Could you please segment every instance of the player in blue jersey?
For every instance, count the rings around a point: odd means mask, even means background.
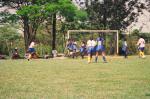
[[[83,40],[80,48],[80,54],[83,60],[86,50],[86,42],[84,41]]]
[[[125,37],[122,43],[122,51],[125,58],[129,57],[128,56],[128,47],[126,38]]]
[[[104,44],[104,40],[99,34],[99,36],[96,40],[97,45],[96,48],[96,53],[95,62],[99,61],[98,60],[98,58],[100,51],[102,54],[102,58],[105,63],[108,62],[106,60],[105,49]]]

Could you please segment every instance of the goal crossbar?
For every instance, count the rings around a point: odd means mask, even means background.
[[[119,52],[119,31],[117,30],[68,30],[67,32],[67,36],[68,40],[70,37],[70,33],[76,33],[80,32],[93,33],[116,33],[116,41],[117,39],[116,44],[116,48],[117,46],[116,50],[116,54],[120,53]]]

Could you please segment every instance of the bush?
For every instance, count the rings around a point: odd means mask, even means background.
[[[51,54],[51,47],[48,45],[44,45],[46,44],[39,43],[36,47],[36,51],[39,56],[43,57],[47,51],[48,54]]]

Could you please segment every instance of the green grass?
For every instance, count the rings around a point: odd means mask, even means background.
[[[109,58],[109,63],[104,63],[103,64],[101,60],[97,63],[87,64],[87,59],[81,60],[83,59],[60,59],[38,60],[33,60],[29,61],[25,60],[0,60],[0,99],[150,99],[150,56],[147,56],[146,59],[140,59],[136,56],[133,56],[128,59],[123,59],[122,57],[118,58],[112,58],[114,57]]]

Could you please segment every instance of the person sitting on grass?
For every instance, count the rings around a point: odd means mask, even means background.
[[[12,59],[19,59],[20,57],[17,46],[12,53]]]
[[[0,59],[6,59],[5,55],[0,54]]]
[[[67,46],[69,56],[72,56],[70,57],[75,58],[76,56],[77,47],[77,43],[72,39],[68,39]]]

